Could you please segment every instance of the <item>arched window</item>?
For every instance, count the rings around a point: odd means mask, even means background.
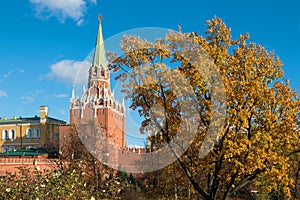
[[[105,72],[103,68],[101,68],[101,76],[104,77],[105,76]]]
[[[2,133],[2,140],[8,140],[9,138],[9,134],[8,130],[3,130]]]
[[[16,138],[15,130],[13,129],[12,128],[9,132],[9,137],[12,141],[13,140]]]
[[[6,146],[2,146],[2,153],[3,153],[7,152],[8,148]]]
[[[14,151],[15,147],[14,149],[14,146],[10,146],[8,149],[8,151]]]
[[[40,138],[40,129],[38,128],[34,128],[34,138]]]
[[[32,138],[32,132],[31,128],[27,128],[26,131],[26,138]]]

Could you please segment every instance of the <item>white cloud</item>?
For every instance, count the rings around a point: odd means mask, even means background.
[[[69,96],[66,94],[53,94],[52,97],[57,98],[66,98]]]
[[[20,97],[24,104],[26,103],[30,103],[34,102],[34,98],[31,96],[24,96]]]
[[[88,74],[88,70],[91,64],[91,62],[87,61],[64,60],[63,60],[54,64],[49,68],[51,68],[51,72],[46,75],[47,78],[53,78],[63,82],[69,85],[78,84],[82,84],[87,82]]]
[[[94,4],[98,3],[97,2],[96,0],[29,0],[29,2],[35,6],[36,14],[39,17],[43,17],[48,18],[53,16],[58,18],[59,21],[63,23],[65,19],[70,18],[74,20],[79,25],[83,23],[83,20],[84,14],[87,8],[87,2]]]
[[[0,98],[3,97],[7,97],[7,95],[5,91],[1,90],[0,91]]]
[[[66,111],[63,109],[59,110],[58,109],[58,113],[63,116],[66,116]]]
[[[81,19],[77,21],[76,24],[78,26],[80,26],[84,21],[85,20]]]
[[[23,104],[32,103],[36,100],[34,99],[37,98],[40,94],[45,92],[45,90],[37,90],[35,91],[29,95],[20,97],[21,101],[22,99],[23,101],[22,100]]]
[[[19,68],[12,70],[2,75],[2,78],[1,76],[0,81],[3,81],[11,76],[15,73],[17,72],[20,73],[24,73],[24,70]]]

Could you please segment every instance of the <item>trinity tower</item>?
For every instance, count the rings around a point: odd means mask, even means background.
[[[125,144],[125,110],[124,101],[121,103],[115,99],[114,94],[111,90],[110,85],[110,73],[108,67],[107,68],[106,55],[104,45],[104,41],[102,31],[102,19],[103,18],[99,17],[99,23],[92,65],[91,65],[89,69],[89,73],[87,89],[83,89],[83,94],[81,97],[75,96],[74,87],[70,101],[70,124],[75,124],[78,120],[91,118],[97,119],[97,120],[101,126],[102,131],[104,132],[109,142],[118,147],[123,148]]]

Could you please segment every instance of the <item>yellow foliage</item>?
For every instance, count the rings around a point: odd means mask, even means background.
[[[195,189],[204,197],[209,196],[214,191],[217,195],[222,196],[222,191],[227,191],[229,196],[246,185],[255,182],[257,187],[267,192],[281,188],[287,198],[291,197],[290,188],[294,184],[289,174],[291,158],[289,153],[299,149],[299,135],[296,131],[296,127],[299,120],[300,103],[296,92],[292,90],[288,82],[282,79],[283,73],[281,60],[273,52],[269,52],[260,45],[248,42],[249,34],[241,35],[236,40],[232,39],[231,30],[218,17],[207,21],[206,37],[191,33],[171,32],[164,38],[152,43],[132,36],[125,37],[121,46],[125,56],[120,58],[112,57],[111,68],[121,73],[127,79],[124,83],[127,97],[132,99],[132,109],[140,109],[140,113],[146,120],[142,128],[161,130],[163,135],[159,139],[151,138],[151,142],[159,147],[160,144],[167,142],[174,137],[180,137],[180,123],[184,115],[189,115],[185,110],[181,110],[182,103],[186,101],[196,102],[197,107],[192,108],[198,112],[198,117],[189,119],[186,123],[199,122],[198,133],[186,155],[180,162],[192,163],[191,169],[183,169],[193,173],[184,172],[191,180],[201,174],[202,180]],[[202,145],[210,124],[212,115],[212,102],[209,84],[212,84],[205,77],[213,74],[208,67],[197,70],[192,64],[209,65],[209,62],[192,63],[179,52],[187,52],[198,58],[203,58],[203,51],[210,57],[222,79],[226,93],[226,105],[225,121],[216,122],[217,125],[222,127],[222,132],[218,133],[218,139],[214,146],[213,151],[203,158],[196,157],[198,148]],[[155,110],[155,118],[151,118],[152,109],[155,105],[159,105],[161,110]],[[214,184],[213,180],[218,180],[218,186],[216,192]],[[192,90],[195,96],[184,96]],[[185,132],[189,133],[195,130],[186,127]],[[175,67],[167,67],[173,63],[177,63]],[[184,84],[182,80],[186,80],[188,84]],[[220,90],[221,86],[215,88]]]

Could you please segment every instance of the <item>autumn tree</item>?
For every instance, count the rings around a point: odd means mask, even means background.
[[[263,46],[249,41],[249,34],[240,35],[236,40],[232,38],[231,30],[218,17],[207,22],[207,29],[204,36],[197,33],[170,32],[165,38],[157,40],[153,43],[134,36],[124,37],[121,45],[124,55],[120,56],[110,53],[110,66],[114,71],[119,73],[118,79],[123,81],[124,91],[132,103],[130,108],[138,110],[140,115],[145,119],[142,124],[141,130],[154,130],[155,134],[148,138],[158,149],[165,144],[171,151],[189,182],[202,198],[207,200],[218,199],[227,199],[243,188],[250,186],[257,189],[262,193],[280,192],[287,198],[291,198],[290,189],[294,187],[294,183],[289,173],[292,169],[291,153],[299,151],[299,134],[296,130],[299,106],[299,100],[297,94],[290,86],[289,82],[283,78],[284,73],[282,69],[283,63],[275,53],[267,51]],[[186,152],[183,143],[190,145]]]

